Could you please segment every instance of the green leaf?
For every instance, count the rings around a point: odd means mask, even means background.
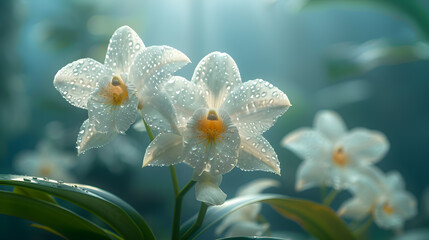
[[[44,192],[51,195],[68,201],[77,205],[99,217],[103,220],[124,239],[156,239],[148,226],[141,216],[130,206],[115,196],[100,189],[90,186],[65,183],[58,181],[41,178],[4,174],[0,174],[0,184],[14,186],[23,187]]]
[[[55,204],[57,204],[57,202],[49,195],[43,192],[23,187],[14,187],[14,188],[13,192],[17,194],[45,201]]]
[[[57,205],[44,201],[4,191],[0,191],[0,213],[3,214],[10,215],[22,218],[42,224],[60,233],[64,236],[70,239],[112,239],[101,228],[91,222],[68,210]]]
[[[346,225],[330,208],[310,201],[290,198],[286,196],[273,194],[257,194],[259,195],[245,196],[226,201],[223,205],[210,207],[206,213],[206,217],[201,228],[194,233],[190,239],[194,239],[209,228],[213,226],[229,214],[241,208],[254,203],[265,203],[273,207],[278,212],[285,217],[294,221],[301,225],[305,230],[318,239],[336,239],[340,240],[347,239],[351,240],[355,238]],[[182,233],[186,231],[192,224],[195,221],[196,215],[183,225],[181,229]]]

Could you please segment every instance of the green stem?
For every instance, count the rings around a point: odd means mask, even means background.
[[[151,142],[152,141],[155,139],[153,138],[155,138],[153,133],[151,129],[147,124],[144,119],[142,115],[142,120],[145,126],[147,132]]]
[[[172,165],[170,165],[170,170],[173,186],[175,199],[179,194],[179,190],[180,192],[179,188],[176,172],[175,167]]]
[[[181,240],[185,240],[189,238],[192,234],[200,228],[204,220],[208,207],[208,205],[202,202],[201,205],[197,218],[193,225],[188,229],[180,239]]]
[[[323,200],[323,204],[327,206],[329,206],[335,198],[339,192],[338,190],[332,190],[327,197]]]
[[[173,216],[173,223],[171,237],[172,240],[178,240],[180,236],[180,221],[182,204],[183,198],[188,191],[194,186],[196,182],[192,180],[191,179],[179,193],[175,199],[174,211]]]
[[[373,216],[371,215],[362,225],[355,230],[353,232],[358,239],[364,238],[363,237],[365,233],[366,233],[368,229],[371,225],[373,221]]]
[[[326,185],[324,184],[323,183],[320,187],[321,201],[322,203],[326,197]]]

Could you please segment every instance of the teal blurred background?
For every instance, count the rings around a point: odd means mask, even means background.
[[[413,0],[345,0],[341,1],[329,0],[200,0],[102,1],[2,0],[0,4],[0,134],[0,173],[11,173],[37,175],[20,163],[24,155],[39,156],[41,145],[47,144],[61,155],[73,158],[72,163],[66,170],[70,175],[70,180],[103,188],[121,197],[132,205],[143,215],[160,239],[166,238],[170,229],[173,203],[173,195],[168,168],[140,168],[145,150],[149,142],[147,135],[132,129],[106,147],[90,151],[78,158],[76,154],[75,143],[79,127],[87,117],[87,111],[73,107],[55,90],[52,83],[56,72],[65,65],[80,58],[89,57],[103,63],[110,35],[120,26],[129,25],[139,34],[146,46],[157,45],[169,45],[184,52],[193,62],[176,73],[190,79],[197,62],[207,54],[214,51],[228,52],[238,65],[243,81],[260,78],[270,82],[285,92],[293,105],[265,135],[276,150],[281,162],[282,176],[258,172],[243,172],[237,169],[225,175],[221,188],[232,198],[239,186],[257,177],[269,177],[282,181],[282,187],[271,191],[319,201],[318,189],[298,193],[294,190],[296,169],[301,160],[279,145],[282,137],[296,128],[311,125],[316,112],[323,109],[331,109],[341,114],[349,128],[362,127],[379,130],[387,135],[392,149],[378,165],[383,171],[398,170],[404,177],[407,188],[419,200],[419,215],[407,223],[405,230],[429,228],[429,126],[429,2]],[[0,239],[57,239],[52,235],[28,226],[30,222],[0,215]],[[271,224],[273,231],[304,232],[294,223],[281,219],[270,209],[264,209],[264,214]],[[184,220],[197,212],[198,205],[191,190],[184,203]],[[394,234],[372,226],[370,235],[375,239],[388,239]],[[178,174],[182,185],[191,178],[191,169],[186,166],[178,166]],[[334,207],[350,196],[345,191],[334,201]]]

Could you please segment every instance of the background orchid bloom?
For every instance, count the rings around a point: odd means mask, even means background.
[[[378,206],[374,209],[374,217],[375,223],[379,226],[383,228],[390,229],[400,229],[403,227],[405,220],[409,219],[413,217],[417,214],[417,202],[414,196],[405,190],[405,184],[401,175],[397,172],[393,171],[386,174],[383,179],[382,186],[383,191],[380,197]]]
[[[375,167],[369,167],[364,170],[359,178],[355,182],[351,184],[349,189],[352,193],[353,197],[342,204],[339,211],[340,215],[358,220],[363,218],[370,214],[373,215],[375,223],[382,228],[391,229],[401,229],[406,220],[416,215],[417,211],[417,205],[415,197],[405,190],[405,185],[401,176],[398,172],[390,172],[385,174]]]
[[[259,214],[262,206],[259,202],[245,207],[241,208],[225,217],[221,224],[215,229],[215,234],[220,235],[228,229],[229,230],[225,233],[225,237],[246,236],[260,236],[267,231],[269,227],[269,223],[262,223],[258,222]],[[258,194],[268,188],[273,187],[277,187],[280,185],[279,182],[272,179],[257,179],[247,184],[240,188],[237,192],[236,197],[246,196]]]
[[[345,124],[339,115],[332,111],[322,111],[316,114],[313,128],[304,128],[296,130],[284,137],[282,141],[282,145],[301,157],[305,161],[298,167],[297,176],[296,190],[304,190],[316,186],[325,184],[332,186],[337,189],[343,189],[352,181],[358,177],[361,168],[377,162],[383,157],[389,148],[389,144],[385,136],[381,132],[360,128],[356,128],[348,132]]]
[[[103,146],[119,133],[123,134],[135,120],[138,114],[138,110],[150,104],[150,99],[156,96],[160,84],[168,79],[171,73],[179,69],[190,61],[184,54],[177,50],[167,46],[154,46],[146,48],[137,34],[129,26],[123,26],[116,30],[110,40],[106,55],[104,65],[95,60],[88,58],[81,59],[71,63],[59,70],[54,79],[54,85],[66,100],[76,107],[87,109],[89,118],[82,124],[77,141],[78,154],[95,147]]]
[[[35,151],[26,151],[17,156],[14,160],[14,168],[20,173],[32,176],[46,177],[64,181],[75,181],[75,177],[71,174],[71,170],[76,166],[76,157],[71,154],[66,152],[60,151],[57,148],[47,141],[39,141]]]

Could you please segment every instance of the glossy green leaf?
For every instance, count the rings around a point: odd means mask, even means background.
[[[17,194],[45,201],[55,204],[57,204],[57,203],[52,196],[43,192],[23,187],[14,187],[14,188],[13,192]]]
[[[223,205],[219,206],[210,207],[207,212],[202,227],[193,234],[190,239],[194,239],[209,228],[213,226],[229,214],[241,208],[257,202],[268,204],[283,216],[296,222],[310,234],[319,239],[323,239],[341,240],[346,239],[351,240],[355,238],[346,225],[330,208],[310,201],[290,198],[282,195],[268,194],[257,194],[259,195],[245,196],[226,201]],[[192,224],[195,221],[196,215],[183,225],[181,229],[182,233],[186,231]]]
[[[154,235],[141,216],[130,206],[115,196],[100,189],[93,187],[84,185],[64,183],[59,181],[51,180],[42,178],[23,176],[4,174],[0,174],[0,184],[14,186],[23,187],[44,192],[51,195],[68,201],[73,203],[94,214],[103,220],[123,238],[128,239],[155,239]]]
[[[104,230],[91,222],[68,210],[57,205],[44,201],[17,194],[4,191],[0,191],[0,213],[3,214],[19,217],[45,225],[69,239],[111,239],[108,234],[104,232]]]

